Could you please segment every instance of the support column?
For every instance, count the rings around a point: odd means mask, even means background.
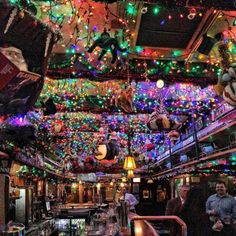
[[[1,174],[0,175],[0,192],[3,194],[0,194],[0,230],[3,229],[3,228],[5,224],[5,176],[7,175]]]
[[[92,199],[93,203],[97,203],[97,202],[96,199],[97,201],[96,197],[96,193],[97,189],[96,191],[96,186],[93,186],[92,191]]]
[[[174,168],[173,167],[172,157],[171,144],[171,140],[169,137],[168,141],[169,153],[170,169]]]
[[[192,123],[194,132],[193,135],[194,140],[195,144],[195,154],[198,161],[199,158],[199,144],[198,140],[197,133],[196,125],[194,117],[192,115]]]
[[[88,202],[92,202],[93,198],[93,192],[92,188],[89,188],[87,194],[87,196]]]
[[[84,188],[83,184],[79,184],[79,189],[78,187],[79,195],[79,203],[83,203],[84,189]]]

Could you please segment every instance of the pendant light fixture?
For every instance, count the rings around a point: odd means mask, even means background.
[[[123,169],[127,170],[128,171],[136,169],[136,165],[135,160],[131,153],[131,135],[133,134],[132,131],[128,133],[128,156],[126,156],[124,163]]]

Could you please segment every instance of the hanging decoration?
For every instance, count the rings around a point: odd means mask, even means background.
[[[164,99],[162,96],[162,94],[160,90],[159,93],[160,107],[150,115],[148,120],[147,123],[147,127],[151,130],[156,130],[160,131],[167,130],[174,130],[179,129],[181,128],[181,124],[178,122],[177,122],[170,118],[169,114],[164,104]],[[167,96],[169,92],[168,89],[166,93],[164,96]]]
[[[147,143],[147,145],[146,143],[144,149],[148,152],[153,151],[151,150],[155,149],[155,144],[151,143]]]
[[[63,127],[64,125],[62,120],[57,120],[56,122],[55,120],[54,126],[52,132],[56,134],[61,133],[59,132],[63,131]]]
[[[134,94],[134,90],[132,86],[130,86],[126,89],[122,89],[118,91],[114,97],[115,106],[118,107],[120,106],[123,111],[127,113],[131,113],[134,112],[133,102]]]
[[[228,44],[223,44],[219,45],[219,52],[222,59],[221,62],[223,70],[223,71],[222,75],[218,78],[218,83],[214,87],[215,92],[219,95],[222,96],[227,103],[233,106],[236,106],[236,63],[230,63],[231,60],[232,62],[231,56],[229,52]]]
[[[117,58],[117,51],[124,52],[128,51],[127,50],[126,48],[121,48],[119,44],[117,39],[115,38],[110,37],[110,35],[105,28],[104,31],[99,38],[95,40],[91,47],[89,47],[88,52],[90,53],[94,52],[93,51],[96,47],[100,47],[102,50],[99,56],[98,57],[98,61],[100,61],[107,52],[108,50],[110,51],[112,55],[112,59],[111,63],[114,64]]]
[[[56,105],[55,104],[52,98],[53,97],[48,97],[44,104],[44,102],[41,102],[43,110],[43,112],[45,116],[55,114],[57,111]]]
[[[117,162],[116,158],[117,160],[119,153],[120,150],[118,142],[118,138],[116,134],[116,132],[112,132],[109,141],[107,141],[104,133],[104,129],[100,127],[100,131],[98,137],[99,137],[96,141],[98,142],[96,154],[95,155],[96,159],[100,161],[100,163],[107,165],[116,163]]]
[[[174,145],[175,143],[179,138],[180,136],[180,133],[177,131],[175,130],[173,130],[169,132],[168,135],[169,138]]]
[[[224,89],[223,93],[223,97],[225,101],[229,104],[233,106],[236,106],[236,81],[232,81],[228,83]]]

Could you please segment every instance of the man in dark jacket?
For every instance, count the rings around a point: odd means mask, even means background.
[[[187,195],[188,190],[189,192],[190,187],[186,185],[180,185],[178,189],[179,195],[177,198],[172,199],[167,202],[167,205],[165,214],[168,215],[172,215],[179,216],[179,214],[181,210]],[[175,236],[180,235],[179,230],[179,228],[177,224],[171,224],[170,232],[170,236]]]

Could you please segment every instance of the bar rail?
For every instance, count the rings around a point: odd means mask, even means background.
[[[178,217],[177,216],[173,216],[169,215],[171,216],[137,216],[131,217],[130,221],[131,227],[131,236],[135,236],[134,223],[134,221],[138,220],[155,221],[164,221],[173,220],[177,222],[181,227],[181,236],[187,236],[187,227],[184,221]]]

